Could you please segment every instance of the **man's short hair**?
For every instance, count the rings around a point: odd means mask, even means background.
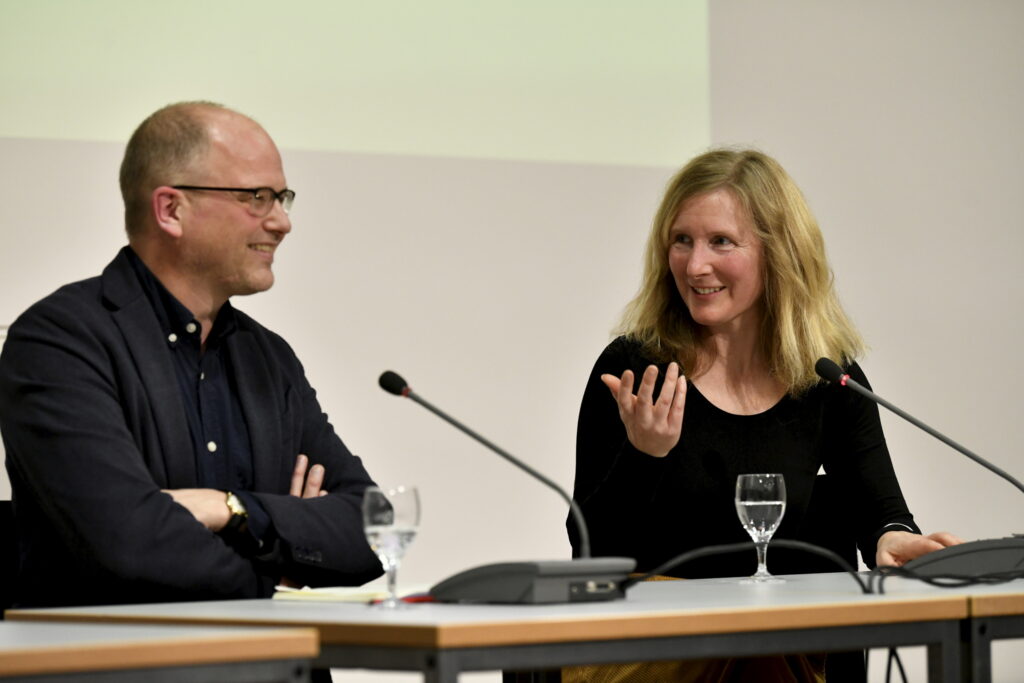
[[[204,101],[192,101],[168,105],[153,113],[141,123],[132,135],[127,145],[120,169],[120,186],[125,208],[125,226],[129,237],[140,235],[149,209],[150,195],[157,186],[189,182],[185,175],[206,152],[209,146],[209,136],[203,114],[212,110],[231,111],[222,105]]]

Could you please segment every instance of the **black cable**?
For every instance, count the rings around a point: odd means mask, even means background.
[[[902,661],[900,657],[896,648],[890,648],[892,655],[891,655],[895,660],[900,673],[901,679],[903,683],[907,683],[907,676],[903,666]]]
[[[623,591],[642,581],[654,576],[660,575],[669,570],[678,566],[702,557],[727,554],[746,551],[754,547],[751,542],[738,543],[712,546],[706,546],[685,552],[660,565],[651,571],[635,577],[628,578],[620,585]]]
[[[872,591],[884,595],[884,580],[889,576],[893,575],[920,581],[929,585],[941,588],[956,588],[977,585],[992,585],[1004,583],[1020,578],[1024,578],[1024,569],[1005,572],[998,572],[982,575],[968,575],[948,574],[926,575],[902,567],[882,565],[873,569],[868,578],[869,585],[874,586],[877,579],[877,588]]]
[[[777,547],[788,548],[796,550],[800,550],[821,556],[831,561],[847,573],[851,575],[861,589],[863,593],[868,594],[872,592],[870,584],[863,580],[861,576],[853,566],[843,558],[832,550],[802,541],[783,539],[777,539],[771,542]]]
[[[892,663],[895,661],[903,683],[907,683],[907,677],[900,657],[895,647],[889,648],[886,669],[886,683],[889,683],[891,675]]]
[[[681,565],[702,557],[740,552],[755,549],[752,542],[741,543],[702,547],[682,553],[645,574],[625,580],[621,585],[623,591],[639,582],[651,577],[662,574]],[[770,546],[788,548],[816,554],[830,560],[853,577],[863,593],[868,594],[872,592],[870,584],[864,581],[854,568],[839,555],[828,549],[801,541],[785,539],[772,540]]]
[[[886,669],[886,683],[889,683],[891,675],[891,670],[893,661],[896,662],[901,679],[903,683],[907,683],[907,676],[896,648],[892,647],[888,649],[888,655]]]

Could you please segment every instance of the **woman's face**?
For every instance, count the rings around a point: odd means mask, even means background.
[[[729,333],[756,330],[761,320],[763,295],[762,266],[763,250],[761,242],[755,233],[752,219],[729,190],[719,189],[692,198],[683,204],[669,232],[668,262],[678,290],[694,321],[717,333]]]

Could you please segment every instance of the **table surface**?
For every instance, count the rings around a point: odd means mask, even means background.
[[[887,595],[865,595],[849,574],[832,573],[787,576],[782,584],[740,584],[737,578],[648,582],[634,586],[623,601],[560,605],[455,605],[420,603],[393,610],[351,603],[272,600],[250,600],[18,610],[9,610],[8,620],[78,621],[180,624],[304,626],[318,628],[322,645],[338,644],[432,648],[436,649],[568,642],[863,625],[963,619],[969,617],[968,596],[962,591],[948,592],[921,584],[895,586],[891,580],[886,583]],[[1024,580],[1015,584],[1024,599]]]
[[[1017,616],[1024,615],[1024,579],[1019,579],[1011,582],[987,585],[977,585],[953,588],[931,588],[931,590],[951,595],[964,595],[968,597],[968,608],[970,617]],[[887,594],[898,595],[910,594],[920,592],[922,584],[915,580],[898,577],[886,578],[884,587]]]
[[[292,659],[314,659],[319,653],[317,633],[314,628],[241,628],[124,624],[25,622],[2,621],[0,625],[0,680],[7,676],[114,670]]]

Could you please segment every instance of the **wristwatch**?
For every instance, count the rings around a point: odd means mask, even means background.
[[[231,532],[244,531],[246,527],[248,517],[248,513],[244,505],[235,493],[228,491],[226,494],[226,504],[231,514],[228,522],[225,527],[225,531]]]

